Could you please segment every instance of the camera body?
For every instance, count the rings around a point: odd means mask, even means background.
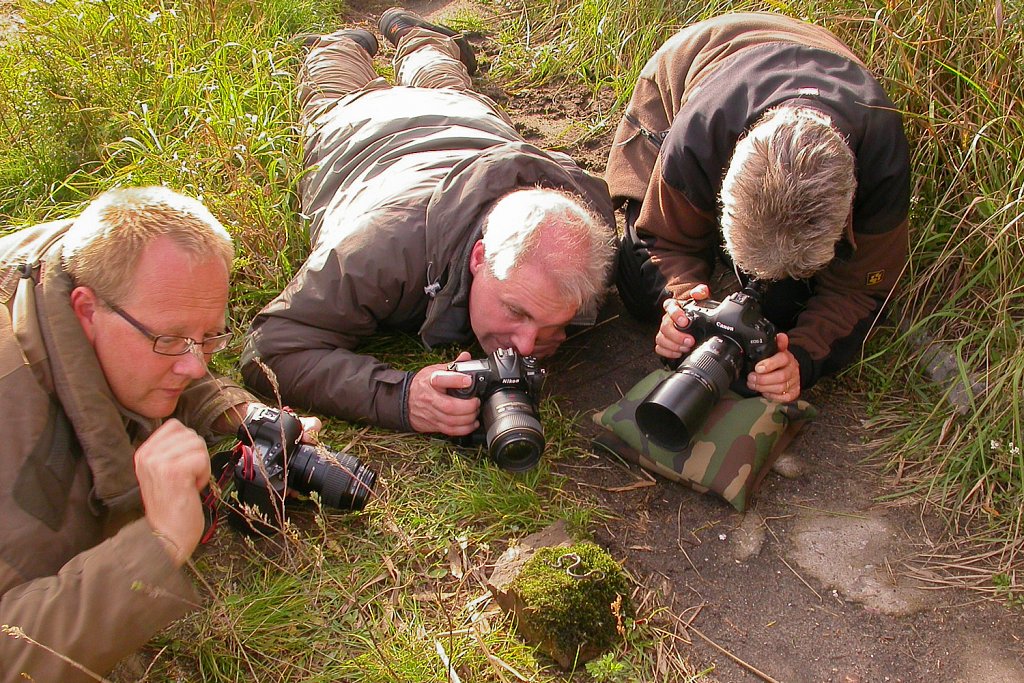
[[[486,445],[490,457],[498,466],[511,471],[526,471],[537,465],[545,445],[544,434],[539,420],[538,397],[546,375],[545,370],[538,366],[535,357],[519,355],[513,348],[498,348],[485,359],[452,362],[447,369],[471,376],[472,384],[465,389],[449,390],[449,394],[461,398],[479,397],[481,401],[481,427],[472,435],[455,438],[455,443],[462,446]]]
[[[334,452],[300,443],[303,429],[300,421],[291,412],[258,404],[250,404],[245,418],[237,431],[240,455],[234,467],[234,485],[239,505],[249,505],[259,513],[255,520],[234,509],[230,517],[232,524],[244,532],[271,533],[276,529],[258,518],[280,525],[284,518],[284,501],[288,489],[307,495],[315,490],[324,505],[342,509],[358,510],[364,507],[374,487],[377,475],[353,456]]]
[[[718,336],[733,343],[741,350],[743,363],[740,372],[740,379],[753,370],[757,362],[777,353],[775,325],[761,315],[760,291],[754,282],[741,291],[732,294],[722,301],[689,301],[682,307],[691,323],[684,329],[697,340],[693,353],[706,341]],[[743,383],[743,391],[747,391]]]
[[[637,408],[636,419],[639,427],[652,442],[667,449],[680,450],[688,444],[722,394],[731,386],[738,393],[750,395],[745,379],[758,362],[775,354],[777,350],[775,325],[762,316],[761,300],[766,285],[755,280],[722,301],[689,302],[682,307],[690,321],[685,330],[697,340],[694,349],[677,367],[675,373],[659,384]]]

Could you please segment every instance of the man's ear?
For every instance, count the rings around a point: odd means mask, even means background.
[[[469,264],[470,273],[475,277],[480,269],[485,265],[485,248],[482,240],[477,240],[472,249]]]
[[[95,337],[95,315],[98,309],[98,299],[94,291],[90,287],[78,286],[73,289],[70,296],[71,307],[83,330],[88,340],[92,343]]]

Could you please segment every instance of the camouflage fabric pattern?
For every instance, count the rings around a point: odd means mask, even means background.
[[[650,442],[640,431],[635,421],[635,411],[640,402],[663,380],[673,373],[668,370],[658,370],[645,377],[622,398],[594,418],[617,438],[598,437],[594,443],[667,478],[683,483],[700,492],[715,492],[739,511],[746,510],[771,465],[804,423],[817,415],[816,409],[803,400],[782,404],[759,397],[744,398],[730,391],[721,398],[687,449],[678,452],[665,449]]]

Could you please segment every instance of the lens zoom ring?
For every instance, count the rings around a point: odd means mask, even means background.
[[[359,510],[364,507],[373,488],[376,480],[376,473],[371,470],[354,458],[338,456],[339,466],[331,462],[324,473],[320,493],[325,504],[335,508]]]
[[[699,374],[704,376],[720,393],[723,391],[732,383],[733,379],[716,357],[706,353],[700,353],[696,359],[691,362],[687,362],[687,366]]]
[[[513,430],[528,430],[537,434],[541,434],[540,424],[536,417],[531,414],[527,414],[520,412],[509,413],[504,414],[493,422],[488,430],[487,441],[489,443],[493,440],[496,431],[496,427],[500,427],[500,433],[505,434]]]

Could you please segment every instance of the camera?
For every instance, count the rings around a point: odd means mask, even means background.
[[[683,308],[690,322],[684,330],[695,338],[697,345],[669,377],[664,380],[638,405],[635,415],[638,427],[653,443],[669,450],[679,450],[686,447],[720,397],[730,386],[739,394],[750,395],[745,379],[759,361],[777,353],[775,326],[762,316],[761,302],[766,285],[754,279],[742,290],[731,295],[722,301],[687,302]]]
[[[490,458],[501,468],[515,472],[527,471],[537,465],[546,444],[538,413],[537,398],[545,377],[545,371],[538,367],[534,356],[520,356],[513,348],[498,348],[485,359],[452,362],[447,369],[469,375],[473,383],[465,389],[449,390],[449,394],[461,398],[479,397],[481,401],[481,426],[474,434],[453,439],[459,446],[474,446],[485,445]]]
[[[250,404],[245,418],[237,432],[239,457],[234,466],[234,485],[239,505],[249,505],[272,523],[284,520],[284,496],[288,488],[306,495],[317,492],[323,505],[340,509],[359,510],[364,507],[374,487],[378,475],[353,456],[334,452],[300,443],[303,429],[299,420],[290,412],[258,404]],[[234,510],[230,518],[233,525],[246,532],[270,533],[275,529],[260,521],[251,519]]]

